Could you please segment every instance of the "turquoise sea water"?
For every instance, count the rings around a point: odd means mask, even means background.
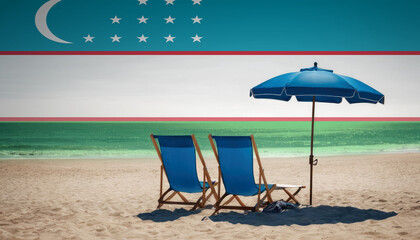
[[[207,137],[209,133],[216,135],[247,135],[254,134],[261,157],[274,157],[305,156],[309,155],[310,137],[310,122],[0,122],[0,158],[95,158],[99,157],[122,158],[157,157],[150,138],[151,133],[158,135],[178,135],[195,134],[204,155],[212,156],[210,145]],[[420,152],[420,122],[347,122],[315,122],[314,155],[331,155],[394,152]]]

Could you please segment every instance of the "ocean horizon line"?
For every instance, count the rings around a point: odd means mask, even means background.
[[[305,121],[311,121],[312,117],[0,117],[0,122],[58,122],[62,121],[87,122],[110,122],[114,121],[129,122],[148,122],[150,121],[159,122],[194,121],[200,122],[203,121],[225,121],[229,122],[234,121]],[[420,117],[315,117],[315,121],[420,121]]]

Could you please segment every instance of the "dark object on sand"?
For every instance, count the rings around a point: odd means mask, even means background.
[[[299,206],[298,205],[287,202],[280,201],[276,201],[276,202],[271,203],[266,207],[263,210],[264,213],[280,213],[285,210],[288,209],[295,209]]]

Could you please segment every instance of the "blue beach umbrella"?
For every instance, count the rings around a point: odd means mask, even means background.
[[[314,121],[315,102],[337,103],[341,103],[344,97],[349,104],[358,103],[380,103],[384,104],[384,95],[360,81],[350,77],[333,73],[333,70],[318,68],[316,61],[314,67],[301,69],[299,72],[294,72],[283,74],[268,80],[256,86],[250,90],[250,95],[255,98],[272,99],[285,101],[289,101],[294,95],[298,102],[312,102],[312,118],[311,141],[311,147],[309,159],[310,169],[310,205],[312,205],[312,184],[313,166],[317,164],[317,159],[314,160],[313,151]]]

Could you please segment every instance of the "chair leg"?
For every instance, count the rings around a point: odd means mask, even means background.
[[[286,201],[286,202],[290,202],[288,201],[293,200],[296,204],[300,204],[298,200],[295,197],[296,194],[298,194],[301,188],[300,188],[293,194],[292,194],[285,188],[283,189],[289,197]]]
[[[162,201],[168,201],[172,199],[177,193],[175,190],[171,195],[170,195],[164,200]]]
[[[222,206],[224,206],[228,204],[233,200],[235,199],[235,195],[232,196],[232,197],[228,199],[225,203],[222,204]]]
[[[206,199],[203,198],[203,194],[196,202],[194,205],[194,206],[191,210],[191,211],[195,210],[199,207],[202,207],[203,209],[205,202]],[[205,192],[206,192],[210,189],[206,189]],[[201,201],[202,200],[204,201]]]
[[[214,206],[215,208],[215,210],[211,216],[213,216],[218,213],[220,209],[219,207],[221,203],[224,199],[225,198],[230,194],[226,193],[219,199],[220,200],[216,202]]]
[[[259,210],[259,208],[263,202],[264,199],[267,198],[267,194],[259,201],[252,207],[251,206],[247,206],[240,200],[239,196],[235,195],[233,195],[226,201],[222,204],[222,202],[229,194],[225,193],[220,199],[214,206],[215,210],[211,216],[218,214],[218,212],[222,209],[226,209],[245,210],[250,210],[254,212]],[[241,206],[225,206],[234,200],[235,198]],[[274,184],[267,192],[271,193],[272,192],[277,188]]]
[[[190,202],[182,195],[184,194],[179,193],[181,192],[176,192],[184,202],[187,202],[185,203]]]
[[[300,186],[300,189],[299,187],[297,191],[296,191],[292,194],[294,197],[300,192],[302,188]],[[289,198],[285,201],[287,202],[293,199],[289,196]],[[299,204],[299,202],[295,202],[298,204]]]
[[[276,185],[274,185],[267,191],[271,194],[276,188]],[[259,201],[262,202],[267,198],[267,192],[262,199]]]
[[[259,212],[259,208],[260,206],[264,206],[265,204],[264,205],[264,201],[267,197],[269,192],[270,194],[276,189],[276,185],[274,185],[267,191],[266,192],[266,193],[257,203],[254,207],[254,210],[252,211],[256,211]]]
[[[203,196],[200,196],[200,197],[196,202],[193,207],[190,211],[194,211],[195,210],[200,206],[200,202],[203,198]]]
[[[235,198],[242,207],[246,207],[246,206],[242,201],[236,194],[235,197]]]
[[[217,201],[216,197],[217,193],[214,193],[212,190],[211,193],[207,196],[205,201],[207,202],[210,198],[211,196],[215,196],[214,197],[216,200]],[[215,187],[219,184],[217,182],[212,185]]]
[[[203,208],[205,207],[205,203],[209,200],[212,195],[214,196],[217,201],[216,196],[217,193],[213,192],[214,191],[210,188],[206,188],[208,189],[202,190],[204,191],[203,195],[203,199],[201,203],[201,206],[199,207]],[[206,197],[206,192],[209,190],[211,190],[211,193],[207,196]],[[219,184],[217,182],[213,184],[213,187],[215,187]]]
[[[259,206],[261,201],[256,203],[251,211],[254,212],[259,212]]]
[[[166,202],[167,201],[171,200],[174,196],[178,194],[182,201],[186,203],[190,203],[185,197],[184,195],[177,191],[173,191],[174,190],[170,189],[167,189],[158,200],[158,204],[157,209],[161,208]],[[203,195],[207,197],[205,198],[204,199],[202,194],[199,199],[195,202],[193,208],[190,210],[194,210],[201,206],[204,207],[205,202],[209,200],[212,195],[217,194],[212,191],[209,195],[206,196],[205,194]],[[206,194],[208,190],[212,190],[210,188],[206,188],[205,191]],[[172,190],[173,192],[169,195],[165,200],[165,198]],[[215,185],[217,184],[216,182]]]
[[[174,191],[165,199],[164,198],[166,195],[167,194],[172,190],[170,189],[168,189],[159,199],[158,201],[159,203],[157,207],[158,209],[162,206],[168,201],[172,199],[176,194],[180,195],[181,198],[183,198],[184,202],[188,202],[185,198],[180,192]]]
[[[240,205],[243,207],[247,207],[246,206],[242,201],[237,195],[234,195],[230,198],[224,203],[223,204],[222,206],[224,206],[228,204],[235,199],[236,199],[236,200],[239,204]]]
[[[205,195],[207,190],[206,189],[206,174],[205,167],[203,167],[203,182],[202,193],[202,197],[203,201],[201,202],[200,207],[203,208],[206,200],[206,196]]]
[[[158,204],[157,209],[158,209],[164,204],[160,202],[163,201],[164,197],[171,191],[171,189],[167,189],[169,190],[166,190],[163,194],[158,200]],[[175,194],[174,192],[173,195]]]

